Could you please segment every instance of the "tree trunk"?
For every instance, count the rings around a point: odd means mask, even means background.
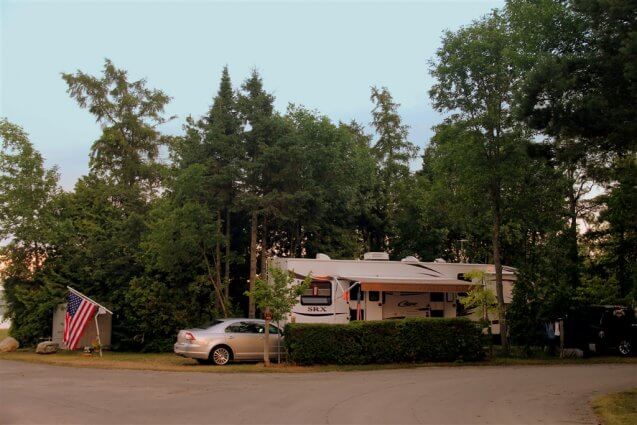
[[[213,286],[213,288],[218,298],[222,299],[222,293],[221,289],[217,284],[212,272],[204,247],[202,247],[203,257],[207,270],[208,277]],[[225,303],[221,303],[221,307],[224,317],[228,317],[228,313],[226,309]]]
[[[508,355],[509,348],[506,319],[506,307],[504,301],[501,258],[500,237],[500,230],[502,217],[501,210],[501,202],[499,188],[494,188],[493,193],[494,204],[493,219],[493,252],[495,272],[496,290],[498,305],[498,318],[499,322],[501,342],[504,353]]]
[[[301,236],[301,225],[297,223],[295,227],[295,238],[294,257],[298,259],[301,255],[301,243],[302,245]]]
[[[268,249],[268,239],[267,241],[268,233],[268,220],[267,215],[264,215],[263,220],[263,230],[261,256],[261,266],[260,275],[262,279],[266,278],[267,267]]]
[[[296,241],[297,235],[296,228],[296,224],[293,224],[290,229],[290,240],[289,257],[291,258],[295,258],[296,256]]]
[[[228,207],[226,210],[226,215],[225,244],[225,259],[224,288],[224,292],[226,300],[229,300],[230,273],[230,267],[231,245],[231,225],[230,210]]]
[[[271,320],[270,319],[270,311],[269,307],[265,307],[265,328],[264,351],[264,363],[266,367],[270,367],[270,355],[269,351],[270,327]]]
[[[277,320],[276,323],[278,332],[277,333],[277,364],[281,365],[281,329],[279,320]]]
[[[216,284],[218,288],[222,288],[221,269],[221,243],[222,233],[221,216],[221,212],[217,209],[216,227],[215,254],[214,262],[215,270],[215,274]],[[222,298],[217,301],[217,308],[221,308],[221,304],[225,304],[225,300]],[[223,297],[223,290],[218,293]]]
[[[249,290],[251,294],[254,290],[254,287],[256,279],[257,261],[257,228],[258,222],[257,215],[257,211],[253,210],[251,214],[251,228],[250,251],[250,260],[249,283]],[[256,310],[254,297],[250,294],[249,299],[249,318],[255,318]]]
[[[575,183],[574,171],[569,171],[567,174],[571,187],[568,194],[569,208],[569,233],[568,237],[569,239],[569,254],[571,263],[570,266],[570,282],[573,288],[578,287],[579,285],[579,259],[577,235],[577,208],[578,198],[575,192],[576,190],[574,186],[576,182]]]
[[[631,280],[628,272],[629,268],[628,269],[626,242],[626,233],[623,226],[618,226],[617,232],[618,238],[618,242],[616,250],[617,260],[617,272],[619,284],[620,296],[623,297],[627,296],[630,292],[631,286]]]

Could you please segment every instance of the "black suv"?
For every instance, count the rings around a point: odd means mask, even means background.
[[[637,321],[634,308],[612,305],[594,305],[573,309],[564,320],[564,332],[565,346],[581,348],[588,354],[616,353],[626,357],[634,353],[637,342]]]

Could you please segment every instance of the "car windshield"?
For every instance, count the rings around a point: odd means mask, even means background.
[[[207,329],[218,324],[222,323],[222,321],[220,320],[213,320],[200,325],[195,327],[195,329]]]

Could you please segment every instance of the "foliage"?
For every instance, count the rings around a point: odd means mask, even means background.
[[[92,144],[90,169],[103,178],[110,179],[117,184],[125,184],[129,186],[139,185],[146,189],[151,189],[159,177],[156,161],[160,147],[166,140],[155,127],[168,121],[163,117],[164,108],[170,99],[166,94],[159,90],[147,88],[145,79],[130,82],[126,71],[115,67],[111,61],[106,58],[101,79],[79,71],[75,74],[63,73],[62,77],[67,84],[69,95],[76,100],[79,106],[88,110],[102,126],[103,132],[101,137]]]
[[[255,300],[257,307],[264,311],[268,309],[272,316],[272,320],[277,321],[283,320],[291,311],[293,306],[298,303],[298,299],[309,286],[312,280],[311,276],[307,276],[303,281],[297,284],[294,281],[294,277],[290,275],[287,270],[283,270],[277,267],[271,266],[268,270],[269,279],[257,279],[252,293],[246,292],[246,295],[251,295]]]
[[[39,278],[31,280],[22,279],[18,277],[11,276],[4,281],[4,295],[7,307],[6,315],[11,318],[10,335],[15,338],[23,345],[35,345],[43,338],[48,338],[51,334],[52,320],[53,314],[59,303],[64,298],[64,293],[60,288],[46,284]]]
[[[290,361],[304,365],[315,364],[357,364],[403,362],[452,361],[476,361],[484,357],[483,340],[480,329],[473,323],[465,319],[407,319],[403,320],[358,322],[341,325],[313,324],[287,324],[285,338]]]
[[[34,268],[42,263],[51,247],[47,243],[50,238],[50,232],[54,224],[53,200],[60,191],[57,185],[59,176],[56,168],[46,170],[41,154],[35,150],[23,129],[5,119],[0,119],[0,239],[10,239],[9,243],[0,248],[0,258],[4,258],[9,269],[3,272],[11,276],[25,277],[31,275]]]
[[[448,126],[458,126],[463,133],[463,140],[447,139],[446,144],[463,146],[456,148],[454,158],[460,165],[459,169],[460,185],[468,188],[472,193],[470,199],[483,198],[492,224],[492,236],[491,241],[495,270],[496,290],[499,307],[499,320],[503,338],[503,345],[507,347],[507,332],[502,283],[502,237],[506,199],[518,176],[516,164],[520,162],[529,139],[524,128],[514,118],[511,108],[514,96],[514,88],[520,71],[510,53],[510,40],[508,36],[506,19],[496,11],[455,32],[448,31],[443,38],[442,46],[437,52],[437,61],[431,62],[431,74],[437,80],[430,91],[434,107],[439,111],[451,114],[443,125],[442,132]]]
[[[398,112],[399,105],[394,100],[387,88],[371,87],[371,99],[374,104],[372,112],[372,124],[379,138],[373,146],[372,151],[377,160],[378,177],[375,191],[378,201],[375,206],[379,221],[377,229],[371,228],[367,237],[369,250],[379,250],[391,252],[394,244],[393,237],[396,232],[396,218],[399,208],[398,200],[399,194],[404,187],[403,182],[410,176],[409,163],[416,156],[418,149],[415,145],[407,140],[408,134],[408,127],[404,125]]]
[[[474,285],[464,298],[463,296],[460,300],[465,308],[475,311],[479,317],[485,319],[487,326],[490,326],[489,314],[497,311],[497,299],[493,291],[486,286],[486,279],[489,279],[484,271],[472,271],[464,274],[465,278],[471,279],[471,280]]]
[[[572,150],[582,152],[596,160],[584,163],[583,168],[588,177],[603,188],[603,193],[594,202],[598,208],[599,227],[587,235],[595,248],[596,256],[602,260],[590,262],[596,269],[584,272],[601,273],[618,281],[622,299],[634,304],[636,287],[635,269],[637,245],[635,233],[634,201],[637,197],[637,187],[634,183],[637,130],[634,104],[637,99],[636,71],[637,37],[637,7],[633,1],[623,0],[610,2],[595,0],[572,0],[565,2],[537,2],[511,1],[508,6],[516,34],[525,34],[530,25],[536,28],[537,19],[554,29],[547,32],[543,43],[522,43],[525,49],[534,51],[533,60],[528,62],[528,70],[520,90],[519,103],[520,118],[530,126],[555,139],[555,144],[568,140]]]

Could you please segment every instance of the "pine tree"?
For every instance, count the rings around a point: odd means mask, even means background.
[[[375,104],[372,114],[373,119],[372,124],[376,131],[378,138],[373,147],[373,152],[377,157],[379,172],[379,201],[377,206],[382,222],[382,226],[376,233],[373,244],[374,248],[391,251],[391,239],[396,233],[396,214],[398,207],[398,200],[401,182],[410,176],[409,161],[416,157],[418,149],[415,145],[407,140],[409,127],[403,124],[398,113],[399,104],[395,103],[389,91],[384,87],[380,89],[372,86],[371,93],[371,100]]]
[[[242,204],[249,211],[250,219],[250,229],[249,292],[253,293],[257,275],[258,216],[263,207],[264,183],[262,157],[263,153],[273,142],[274,110],[273,105],[274,97],[263,89],[262,79],[255,68],[250,77],[244,82],[238,102],[242,120],[246,128],[243,134],[243,146],[246,154],[244,159],[242,168],[245,176]],[[249,296],[249,317],[255,317],[256,311],[254,297]],[[266,247],[262,247],[262,254],[265,255]]]

